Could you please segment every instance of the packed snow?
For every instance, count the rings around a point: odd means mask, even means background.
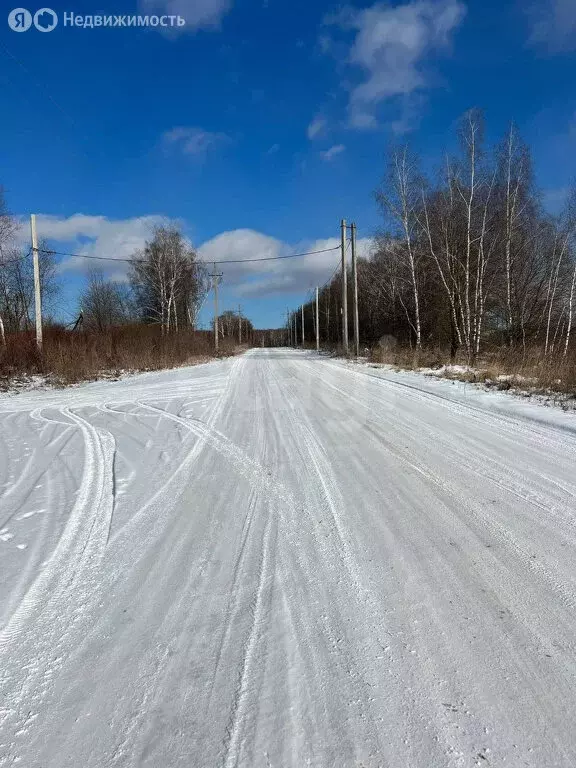
[[[0,395],[0,767],[45,768],[172,767],[461,768],[475,766],[576,766],[576,416],[461,383],[349,364],[305,352],[266,349],[205,365],[58,390]]]

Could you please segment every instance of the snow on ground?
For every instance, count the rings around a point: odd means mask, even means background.
[[[570,415],[466,384],[350,364],[292,350],[260,350],[212,364],[59,390],[28,392],[0,399],[0,767],[53,768],[144,766],[360,767],[575,766],[576,695],[576,420]]]
[[[408,376],[407,381],[416,379],[418,383],[413,385],[427,387],[422,380],[422,376],[447,380],[449,384],[460,384],[467,397],[472,396],[473,391],[493,392],[494,388],[505,393],[505,403],[511,395],[530,401],[530,405],[559,407],[566,412],[576,414],[576,398],[572,394],[538,388],[536,379],[515,374],[502,374],[493,379],[478,380],[474,381],[468,379],[468,375],[480,376],[481,370],[461,365],[443,365],[437,368],[419,368],[415,370],[407,370],[397,369],[394,365],[369,362],[367,359],[361,358],[356,360],[338,361],[352,368],[369,368],[373,371],[379,371],[389,373],[396,373],[400,376]],[[501,387],[497,384],[506,382],[509,386]],[[494,402],[491,397],[487,402]],[[561,384],[560,379],[556,383]],[[537,409],[534,413],[539,414]]]

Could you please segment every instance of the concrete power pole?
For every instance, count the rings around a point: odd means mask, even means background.
[[[302,347],[304,347],[305,343],[305,339],[304,318],[304,305],[302,305],[301,308],[301,331],[302,343]]]
[[[240,304],[238,308],[239,326],[239,345],[243,344],[242,343],[242,321],[241,308]]]
[[[319,290],[316,286],[315,297],[315,305],[316,327],[316,350],[319,351],[320,347],[320,339],[319,316]]]
[[[209,276],[213,278],[214,300],[214,335],[215,351],[218,352],[219,348],[219,339],[218,306],[218,284],[219,280],[223,275],[223,273],[216,273],[216,265],[214,262],[214,272]]]
[[[346,222],[343,218],[341,222],[341,254],[342,286],[342,338],[344,352],[347,356],[349,351],[348,338],[348,319],[347,296],[347,278],[346,255],[346,239],[347,229]]]
[[[353,292],[353,313],[354,335],[354,353],[357,358],[359,355],[359,325],[358,302],[357,260],[356,245],[356,227],[355,223],[351,223],[351,246],[352,268]]]
[[[30,218],[33,262],[34,285],[35,305],[36,341],[38,349],[42,351],[43,340],[42,315],[40,281],[39,260],[39,256],[36,226],[36,215],[32,214]]]

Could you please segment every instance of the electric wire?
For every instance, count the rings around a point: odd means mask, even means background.
[[[331,248],[292,254],[282,256],[253,258],[247,259],[202,260],[206,264],[239,264],[274,261],[282,260],[324,253],[338,250],[340,246],[336,246]],[[122,258],[109,257],[86,254],[70,253],[47,249],[38,248],[38,252],[73,258],[80,258],[97,260],[114,262],[137,263],[146,263],[146,259]]]

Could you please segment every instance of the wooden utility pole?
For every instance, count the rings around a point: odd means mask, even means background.
[[[316,286],[315,297],[315,301],[316,333],[316,350],[319,351],[320,347],[320,338],[319,315],[319,290]]]
[[[43,340],[42,316],[40,280],[39,261],[39,256],[36,225],[36,215],[32,214],[30,218],[33,262],[34,285],[35,307],[36,341],[37,346],[40,351],[42,350]]]
[[[346,254],[346,241],[347,229],[346,222],[343,218],[341,222],[341,260],[342,282],[342,342],[345,355],[348,355],[349,350],[348,341],[348,319],[347,296],[347,277]]]
[[[304,318],[304,305],[302,305],[301,308],[301,331],[302,343],[302,347],[304,347],[305,343],[305,339]]]
[[[286,311],[287,325],[286,324],[287,330],[287,338],[288,346],[291,346],[291,331],[290,316],[288,308]]]
[[[357,261],[356,244],[356,227],[355,223],[351,223],[351,247],[352,269],[353,291],[353,313],[354,335],[354,353],[357,358],[359,355],[359,324],[358,301]]]
[[[216,263],[213,264],[214,268],[213,273],[209,276],[213,278],[214,300],[214,337],[215,351],[218,352],[219,348],[219,333],[218,310],[218,288],[219,280],[223,275],[223,273],[216,273]]]
[[[242,342],[242,321],[241,308],[240,304],[238,308],[239,328],[239,343],[241,346]]]

